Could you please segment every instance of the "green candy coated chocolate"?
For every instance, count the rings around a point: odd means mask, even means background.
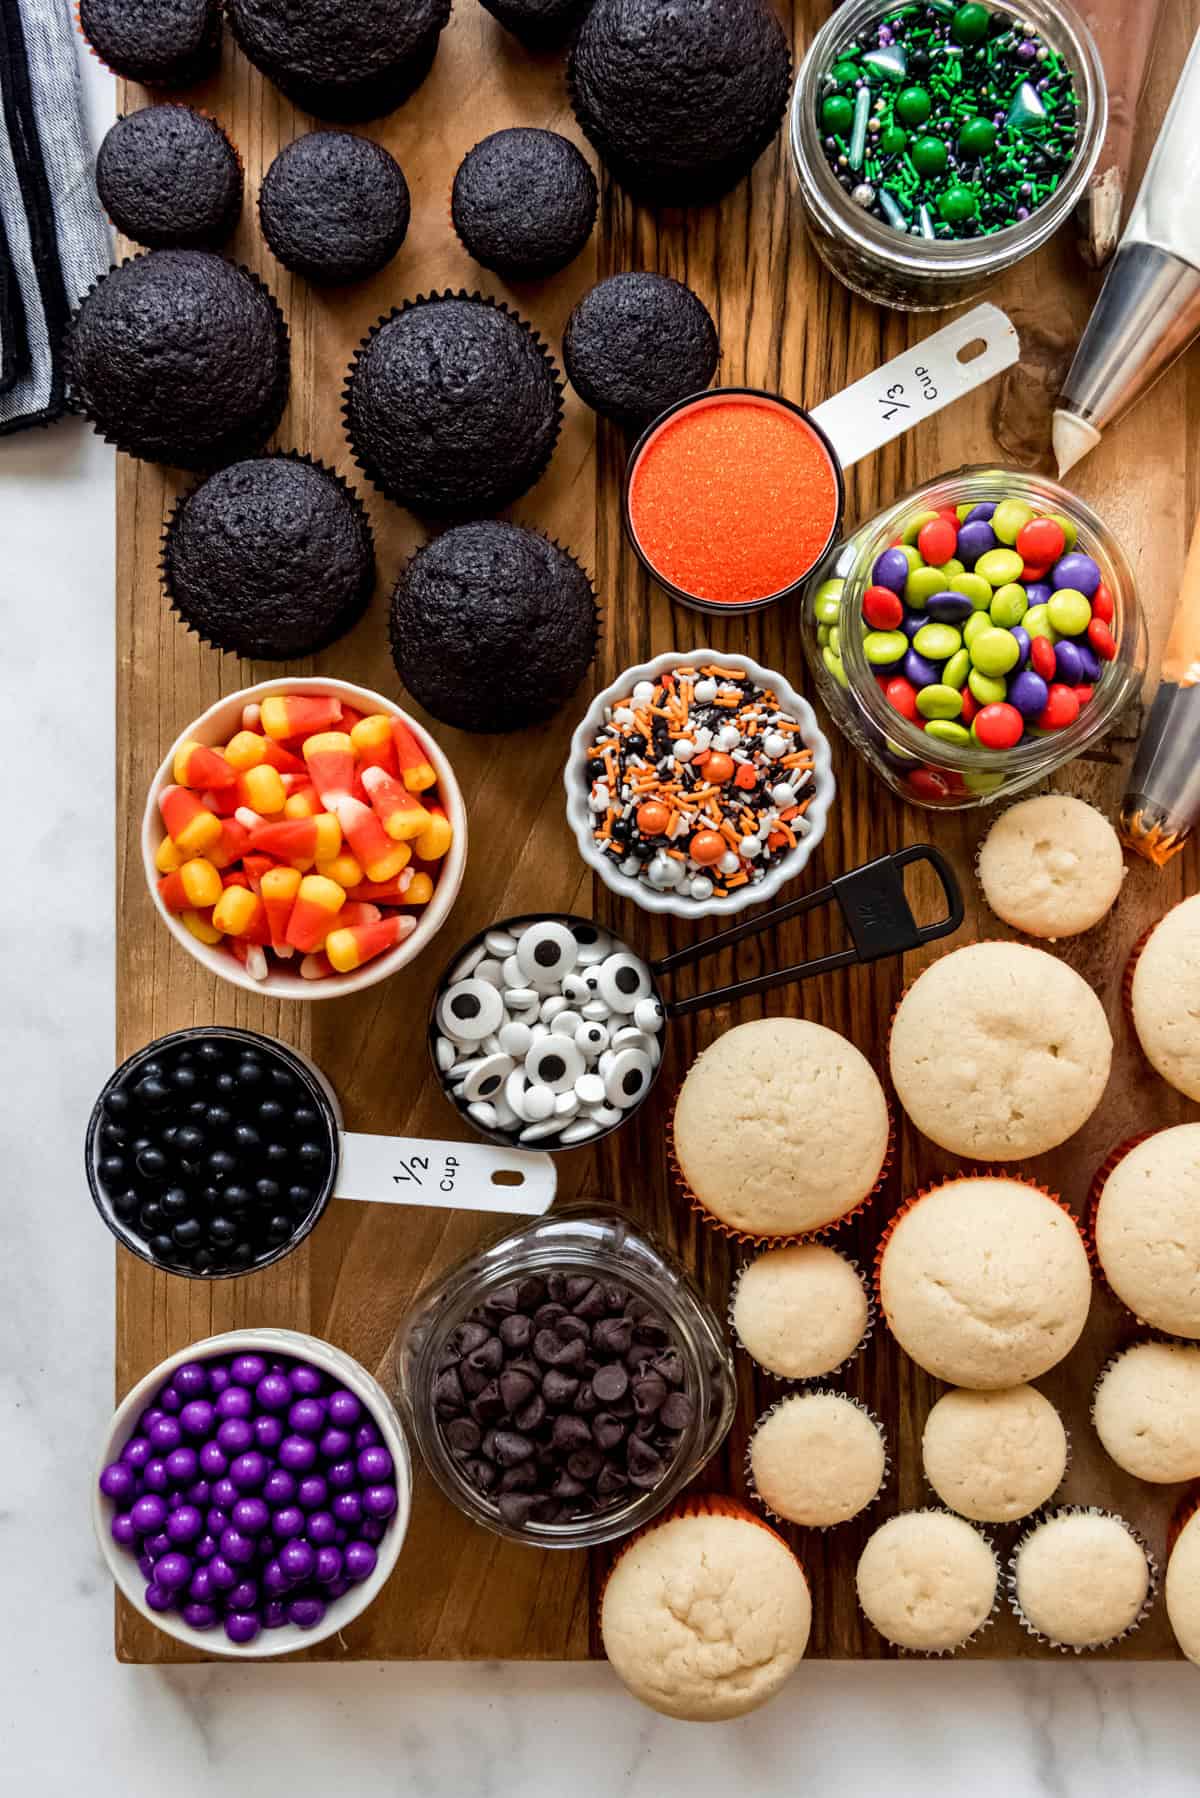
[[[971,737],[969,730],[959,722],[946,719],[934,719],[926,725],[926,735],[947,743],[966,745],[970,744]]]
[[[919,86],[912,86],[902,90],[896,100],[895,112],[905,126],[917,127],[925,123],[931,113],[931,100],[925,89]]]
[[[815,615],[819,622],[826,625],[836,624],[840,618],[841,598],[845,582],[840,579],[831,579],[821,583],[816,590],[813,599],[813,607]]]
[[[954,184],[943,193],[938,204],[938,210],[943,220],[949,224],[958,224],[974,216],[977,208],[976,196],[970,189],[960,184]]]
[[[1075,547],[1078,533],[1076,525],[1073,520],[1061,513],[1053,512],[1047,515],[1054,519],[1063,529],[1065,538],[1064,553],[1071,550]]]
[[[993,595],[992,585],[977,572],[962,572],[952,576],[948,583],[951,590],[960,593],[969,598],[977,612],[985,611],[989,608]]]
[[[1033,508],[1018,499],[1006,499],[999,504],[990,521],[992,530],[1002,544],[1014,545],[1021,530],[1034,516]]]
[[[987,155],[993,148],[997,132],[991,121],[979,115],[965,122],[958,134],[958,145],[960,152],[969,157],[981,157]]]
[[[826,646],[822,651],[822,660],[826,669],[835,680],[844,688],[848,689],[849,682],[840,659]]]
[[[941,573],[948,582],[956,576],[965,572],[965,565],[957,558],[953,557],[941,565]]]
[[[1083,593],[1076,589],[1062,588],[1053,593],[1045,607],[1052,627],[1063,636],[1076,636],[1086,631],[1091,619],[1091,604]]]
[[[1010,630],[992,627],[977,634],[969,647],[969,651],[974,669],[985,676],[1000,677],[1008,673],[1020,658],[1020,645]]]
[[[1024,569],[1024,558],[1013,549],[998,547],[985,552],[976,562],[976,572],[988,581],[994,589],[1018,580]]]
[[[1004,702],[1007,697],[1007,687],[1003,679],[994,678],[985,674],[977,668],[973,668],[968,678],[968,689],[981,706]]]
[[[992,621],[997,626],[1009,628],[1020,623],[1028,608],[1028,599],[1024,587],[1017,583],[1009,583],[998,589],[993,596],[989,610]]]
[[[945,170],[948,158],[945,144],[938,137],[927,135],[916,140],[910,152],[912,163],[919,173],[928,176],[936,176]]]
[[[907,604],[913,609],[919,611],[932,596],[944,588],[945,580],[940,570],[922,564],[912,569],[905,584],[904,597]]]
[[[998,773],[987,773],[968,770],[963,772],[962,778],[968,790],[981,794],[986,794],[994,792],[1003,785],[1005,776]]]
[[[973,508],[973,502],[968,501],[960,503],[955,507],[956,513],[960,523],[964,522]]]
[[[1038,605],[1028,609],[1022,620],[1022,626],[1030,637],[1045,637],[1052,645],[1058,641],[1059,633],[1055,628],[1050,618],[1047,605]]]
[[[903,659],[908,647],[908,640],[902,631],[868,631],[863,638],[863,647],[867,660],[874,666],[890,666]]]
[[[942,684],[958,690],[964,686],[968,678],[971,664],[969,648],[965,646],[947,660],[942,670]]]
[[[928,720],[943,720],[956,718],[962,713],[963,703],[961,692],[946,684],[935,684],[926,687],[917,693],[915,703],[920,714]]]
[[[840,629],[837,625],[828,627],[828,636],[829,646],[835,654],[840,656]]]
[[[962,647],[962,634],[956,627],[944,623],[932,622],[921,627],[916,633],[911,645],[918,654],[932,661],[946,661]]]
[[[819,624],[817,631],[817,638],[818,646],[822,648],[826,647],[829,642],[830,632],[832,627],[824,624]]]
[[[951,30],[954,41],[965,46],[981,43],[988,33],[990,21],[989,9],[975,0],[958,7],[953,16]]]
[[[907,134],[901,126],[893,124],[885,128],[878,140],[880,151],[886,156],[896,155],[903,151],[907,143]]]
[[[838,136],[845,136],[853,125],[854,109],[852,102],[842,94],[834,93],[827,98],[822,107],[822,126],[828,133]]]
[[[990,616],[986,610],[976,610],[965,622],[962,628],[963,641],[969,648],[981,633],[991,628]]]
[[[902,536],[903,545],[914,545],[923,526],[937,517],[937,512],[932,510],[926,510],[915,514],[905,527]]]

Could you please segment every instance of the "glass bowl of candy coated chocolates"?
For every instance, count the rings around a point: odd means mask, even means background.
[[[391,1382],[424,1460],[446,1496],[471,1519],[510,1540],[541,1548],[586,1548],[627,1535],[669,1504],[715,1452],[729,1429],[736,1397],[732,1359],[719,1322],[680,1264],[654,1238],[613,1209],[573,1206],[507,1233],[454,1267],[417,1298],[392,1345]]]

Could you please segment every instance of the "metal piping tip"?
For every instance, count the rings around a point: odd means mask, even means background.
[[[1052,429],[1052,443],[1060,480],[1101,442],[1101,433],[1077,414],[1060,407],[1054,411]]]

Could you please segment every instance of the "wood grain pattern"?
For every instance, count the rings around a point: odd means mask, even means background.
[[[234,252],[265,275],[291,320],[294,394],[277,441],[311,450],[356,480],[339,424],[342,378],[354,347],[375,318],[405,296],[449,285],[505,295],[557,346],[566,312],[598,272],[653,266],[689,282],[712,309],[722,336],[721,382],[762,384],[814,404],[933,327],[857,302],[825,272],[804,237],[782,136],[719,211],[646,213],[606,182],[594,249],[552,284],[511,294],[467,259],[447,225],[449,182],[460,155],[487,130],[518,121],[573,129],[558,58],[527,58],[471,0],[460,0],[431,78],[402,112],[369,129],[400,157],[413,190],[414,226],[398,260],[366,287],[322,295],[277,266],[258,238],[253,200],[275,149],[310,125],[228,46],[220,77],[198,96],[232,131],[246,164],[249,203]],[[354,1000],[311,1008],[260,1001],[211,980],[157,926],[143,886],[136,838],[144,794],[159,757],[178,731],[216,697],[280,669],[239,663],[203,648],[174,621],[159,592],[157,539],[181,479],[122,457],[118,474],[119,1055],[178,1025],[217,1020],[264,1030],[310,1051],[338,1087],[350,1128],[462,1135],[431,1079],[423,1039],[430,988],[452,948],[489,919],[533,907],[591,908],[649,954],[692,939],[689,927],[657,922],[591,889],[566,832],[559,783],[565,745],[584,696],[549,727],[508,739],[477,739],[434,727],[461,776],[472,819],[472,861],[457,909],[428,961]],[[167,1352],[220,1328],[268,1322],[312,1329],[376,1366],[411,1293],[485,1234],[470,1217],[338,1204],[299,1252],[263,1276],[205,1286],[156,1274],[118,1250],[117,1389],[122,1392]],[[314,1658],[576,1658],[600,1652],[591,1619],[604,1561],[515,1549],[464,1523],[419,1472],[413,1527],[396,1575],[373,1608]],[[562,441],[550,472],[513,514],[558,536],[595,570],[607,620],[596,682],[667,648],[743,651],[806,686],[796,614],[781,607],[729,624],[675,608],[647,582],[621,534],[619,499],[627,442],[570,398]],[[890,1013],[921,960],[854,970],[675,1024],[660,1087],[636,1118],[595,1153],[559,1157],[562,1195],[604,1196],[628,1208],[683,1254],[723,1311],[733,1256],[667,1189],[663,1114],[693,1054],[732,1022],[761,1013],[801,1012],[846,1033],[882,1068]],[[1117,529],[1137,568],[1158,656],[1200,491],[1188,420],[1200,401],[1200,374],[1192,358],[1078,470],[1078,489]],[[1125,1135],[1196,1115],[1143,1064],[1119,1011],[1120,969],[1143,928],[1199,880],[1195,851],[1162,874],[1134,866],[1105,926],[1058,951],[1098,987],[1119,1044],[1105,1105],[1083,1132],[1028,1171],[1080,1207],[1094,1168]],[[939,415],[849,474],[847,520],[863,517],[915,482],[967,461],[1028,458],[1045,441],[1049,384],[1032,369]],[[972,889],[972,858],[986,819],[935,819],[892,801],[838,736],[832,736],[839,800],[810,882],[929,834],[952,856],[972,898],[961,941],[1005,934]],[[1141,1488],[1108,1463],[1087,1421],[1088,1395],[1099,1367],[1131,1327],[1099,1287],[1086,1337],[1070,1360],[1040,1384],[1066,1413],[1074,1450],[1066,1497],[1114,1506],[1135,1520],[1161,1555],[1175,1490]],[[871,1520],[925,1500],[918,1441],[935,1387],[879,1332],[844,1384],[886,1421],[894,1459],[890,1486]],[[1079,334],[1094,291],[1065,240],[1021,266],[992,290],[1044,366]],[[856,1610],[852,1571],[871,1522],[795,1538],[814,1585],[814,1655],[858,1658],[890,1655]],[[408,515],[366,492],[378,537],[381,588],[366,620],[315,667],[396,694],[386,645],[386,591],[421,534]],[[901,1123],[899,1155],[887,1190],[846,1235],[864,1265],[898,1199],[952,1166]],[[1142,119],[1138,173],[1200,11],[1200,0],[1170,5]],[[1057,783],[1115,810],[1137,729],[1133,717]],[[776,1390],[741,1361],[738,1421],[704,1483],[739,1492],[747,1429]],[[837,923],[821,914],[746,945],[739,973],[833,947]],[[117,1652],[124,1660],[166,1662],[190,1657],[118,1603]],[[970,1653],[990,1658],[1044,1653],[1003,1614]],[[1163,1658],[1175,1653],[1161,1603],[1145,1628],[1116,1651],[1120,1658]],[[798,59],[824,11],[818,0],[785,5]],[[730,962],[712,961],[705,984],[730,978]]]

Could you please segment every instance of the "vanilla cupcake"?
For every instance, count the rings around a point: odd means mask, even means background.
[[[980,849],[976,866],[984,895],[993,912],[1012,927],[1035,937],[1054,939],[1076,935],[1093,927],[1110,911],[1118,895],[1126,871],[1119,839],[1112,825],[1093,806],[1066,794],[1050,793],[1016,803],[997,818]]]
[[[862,1276],[851,1261],[823,1243],[801,1243],[768,1250],[746,1265],[736,1283],[729,1317],[737,1339],[749,1355],[764,1369],[784,1379],[803,1380],[820,1377],[838,1370],[859,1350],[869,1331],[872,1310]]]
[[[1058,1363],[1076,1343],[1087,1319],[1092,1279],[1086,1251],[1076,1223],[1063,1206],[1036,1187],[1007,1177],[972,1176],[952,1180],[923,1194],[898,1213],[882,1243],[878,1272],[881,1307],[895,1338],[917,1364],[944,1382],[974,1390],[994,1390],[1024,1383]]]
[[[1106,1365],[1094,1390],[1092,1418],[1105,1450],[1121,1469],[1146,1482],[1166,1484],[1200,1477],[1200,1347],[1146,1341],[1126,1349]]]
[[[1097,1202],[1093,1230],[1097,1258],[1111,1289],[1139,1320],[1172,1335],[1200,1340],[1200,1124],[1186,1124],[1159,1131],[1127,1150],[1107,1174]]]
[[[1095,1509],[1067,1508],[1039,1520],[1018,1544],[1010,1561],[1008,1585],[1012,1607],[1025,1629],[1056,1647],[1077,1652],[1111,1645],[1139,1625],[1153,1597],[1154,1571],[1145,1547],[1123,1519]]]
[[[988,1621],[995,1603],[999,1567],[988,1540],[961,1518],[943,1511],[906,1512],[883,1523],[868,1540],[857,1565],[856,1582],[859,1604],[870,1623],[893,1645],[917,1653],[944,1654],[964,1645]]]
[[[1176,1538],[1169,1557],[1165,1579],[1164,1594],[1169,1621],[1182,1653],[1193,1663],[1200,1664],[1200,1510],[1193,1509]]]
[[[950,1152],[987,1161],[1023,1159],[1057,1147],[1084,1124],[1102,1098],[1111,1065],[1112,1037],[1102,1005],[1093,990],[1070,966],[1044,951],[1014,942],[983,942],[944,955],[923,972],[901,1000],[893,1022],[890,1047],[891,1074],[901,1103],[916,1129]]]
[[[991,1391],[952,1390],[941,1397],[929,1413],[921,1442],[925,1475],[940,1499],[957,1513],[978,1522],[1007,1523],[1029,1515],[1050,1500],[1065,1475],[1069,1446],[1062,1420],[1052,1404],[1033,1387],[1023,1384]]]
[[[1147,1060],[1165,1080],[1192,1100],[1200,1100],[1200,894],[1175,905],[1152,931],[1137,954],[1128,991],[1133,1025]]]
[[[860,1206],[876,1186],[888,1153],[889,1121],[882,1085],[864,1056],[847,1040],[818,1024],[793,1018],[766,1018],[729,1029],[692,1064],[680,1092],[674,1115],[674,1150],[682,1178],[701,1209],[729,1231],[761,1239],[800,1236],[832,1224]]]
[[[849,1520],[873,1502],[880,1490],[888,1468],[885,1441],[880,1425],[862,1405],[842,1394],[820,1390],[784,1398],[759,1419],[749,1443],[747,1462],[751,1485],[764,1506],[779,1519],[803,1526],[825,1529]]]
[[[615,1562],[603,1592],[600,1621],[603,1645],[615,1672],[633,1695],[660,1713],[683,1720],[707,1721],[737,1717],[755,1709],[776,1694],[804,1656],[811,1624],[811,1603],[805,1574],[795,1556],[774,1530],[730,1499],[692,1500],[634,1537]]]

